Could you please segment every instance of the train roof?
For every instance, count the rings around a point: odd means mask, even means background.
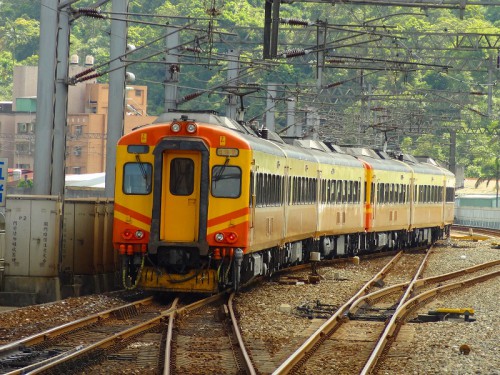
[[[220,126],[234,130],[243,134],[250,134],[258,136],[255,130],[248,126],[240,124],[236,121],[224,116],[220,116],[216,111],[185,111],[177,110],[172,112],[166,112],[160,115],[153,123],[154,124],[169,122],[182,119],[191,120]]]
[[[240,133],[249,143],[253,149],[279,156],[284,156],[304,160],[318,161],[322,163],[352,166],[361,166],[363,160],[379,169],[408,172],[412,170],[418,173],[454,176],[451,172],[430,158],[424,157],[417,157],[407,154],[394,155],[381,150],[359,147],[339,146],[332,143],[305,139],[294,139],[291,144],[284,141],[278,134],[267,129],[258,129],[252,126],[241,124],[225,116],[220,116],[216,111],[187,111],[178,110],[161,114],[151,125],[178,120],[192,120],[224,127]]]

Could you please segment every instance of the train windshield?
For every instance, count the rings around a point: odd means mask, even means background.
[[[240,196],[241,192],[241,169],[238,167],[230,166],[224,165],[214,166],[212,170],[212,179],[211,190],[212,196],[222,198],[236,198]]]
[[[151,193],[152,168],[151,164],[147,163],[137,162],[127,163],[124,165],[123,180],[123,191],[125,194],[146,195]]]

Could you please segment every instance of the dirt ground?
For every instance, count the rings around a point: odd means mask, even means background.
[[[496,195],[496,184],[494,180],[491,180],[488,185],[484,181],[479,187],[475,188],[476,179],[466,178],[464,184],[464,188],[459,189],[455,190],[457,195],[481,194],[491,194]]]

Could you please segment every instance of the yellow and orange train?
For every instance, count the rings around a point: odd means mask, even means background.
[[[139,286],[148,290],[212,293],[227,287],[237,288],[242,283],[258,275],[268,275],[281,268],[309,260],[312,252],[320,253],[321,259],[429,244],[448,234],[453,218],[455,177],[451,172],[430,162],[420,162],[406,154],[395,158],[384,152],[367,149],[343,148],[313,140],[295,140],[289,145],[273,132],[254,129],[213,113],[165,113],[153,124],[138,128],[121,138],[117,146],[116,184],[113,243],[122,258],[124,284],[128,287]]]

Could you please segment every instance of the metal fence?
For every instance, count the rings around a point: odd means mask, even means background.
[[[500,208],[487,208],[483,207],[479,208],[471,207],[455,207],[455,216],[454,223],[456,224],[479,227],[486,228],[496,229],[500,229]]]

